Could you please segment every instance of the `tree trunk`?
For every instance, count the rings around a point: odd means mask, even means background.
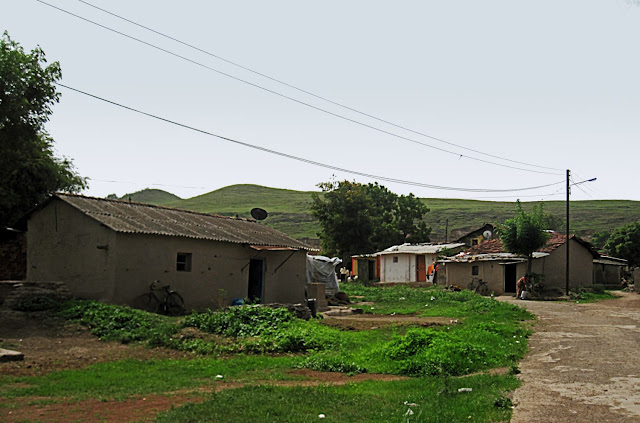
[[[525,276],[525,282],[528,289],[531,285],[532,281],[531,280],[532,267],[533,257],[530,253],[527,257],[527,268]]]

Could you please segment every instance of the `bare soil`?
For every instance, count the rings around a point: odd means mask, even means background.
[[[522,306],[537,316],[538,322],[530,339],[530,352],[520,364],[522,385],[514,394],[515,407],[512,422],[640,422],[640,371],[638,364],[640,357],[640,294],[619,292],[622,298],[590,304],[578,304],[574,302],[552,302],[522,301],[503,297],[499,299]]]
[[[358,315],[334,316],[324,315],[323,324],[345,330],[351,330],[355,331],[370,330],[391,326],[413,326],[418,325],[426,327],[450,325],[458,324],[458,320],[454,319],[439,317],[420,317],[412,315],[386,315],[364,314]]]

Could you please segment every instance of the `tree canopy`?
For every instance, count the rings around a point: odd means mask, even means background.
[[[608,254],[615,257],[626,259],[629,266],[634,267],[640,266],[640,222],[633,222],[615,229],[608,238],[604,246],[604,251]]]
[[[527,276],[531,275],[531,270],[533,253],[543,247],[549,239],[549,235],[545,230],[545,217],[542,205],[538,206],[534,206],[531,213],[525,213],[519,200],[516,205],[516,213],[514,217],[506,220],[498,230],[501,240],[506,250],[515,254],[526,256],[528,260],[527,271]]]
[[[428,242],[431,230],[422,219],[429,210],[421,201],[412,194],[399,196],[377,183],[363,184],[346,181],[326,182],[318,185],[322,190],[323,194],[314,194],[311,210],[320,223],[321,231],[318,235],[321,239],[323,248],[326,254],[335,254],[344,259],[356,254],[364,254],[376,252],[394,245],[409,242],[413,243]]]
[[[54,155],[53,140],[43,127],[52,113],[51,106],[59,101],[60,95],[56,90],[55,84],[61,77],[61,70],[58,61],[47,65],[45,55],[41,48],[37,47],[28,53],[5,32],[0,39],[0,227],[9,226],[40,202],[56,191],[76,192],[86,187],[86,180],[75,173],[71,160],[67,158],[59,158]]]

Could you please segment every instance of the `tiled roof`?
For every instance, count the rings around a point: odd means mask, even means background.
[[[470,255],[489,254],[500,253],[505,252],[503,244],[500,239],[496,238],[488,241],[485,241],[470,248],[464,252]]]
[[[113,230],[122,233],[145,234],[171,236],[264,246],[287,247],[306,250],[313,250],[313,248],[281,232],[250,219],[238,218],[208,214],[138,203],[65,194],[56,194],[53,198],[58,198],[93,219]]]
[[[492,254],[506,252],[503,243],[497,238],[492,240],[483,242],[465,251],[465,253],[469,255]],[[566,242],[566,235],[553,231],[549,233],[550,237],[545,246],[537,251],[543,253],[551,253]],[[592,255],[596,258],[599,256],[591,244],[572,234],[571,238],[582,245],[590,251]]]

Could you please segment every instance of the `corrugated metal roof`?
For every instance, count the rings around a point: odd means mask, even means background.
[[[444,260],[441,262],[446,262],[469,263],[479,261],[496,261],[519,262],[526,262],[527,259],[512,253],[503,252],[501,253],[487,253],[470,255],[472,254],[462,253]],[[534,259],[545,257],[550,255],[549,253],[535,252],[533,254]]]
[[[376,254],[378,255],[395,254],[435,254],[447,249],[453,249],[466,245],[462,243],[438,244],[412,244],[406,243],[404,244],[390,247]]]
[[[88,216],[115,231],[122,233],[145,234],[182,237],[263,246],[287,247],[306,250],[315,251],[312,247],[294,239],[281,232],[250,219],[238,218],[202,213],[138,203],[66,194],[56,194],[53,198],[58,198]]]

